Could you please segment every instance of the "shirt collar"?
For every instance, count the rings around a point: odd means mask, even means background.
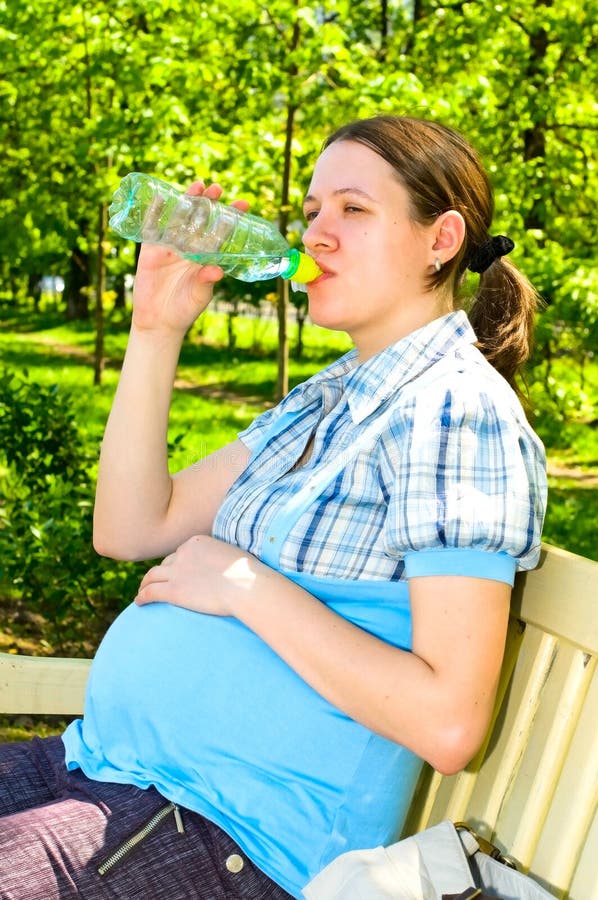
[[[360,365],[356,350],[351,350],[337,361],[308,380],[298,389],[303,402],[309,402],[326,394],[340,396],[344,391],[354,423],[358,424],[366,418],[392,394],[421,374],[430,366],[459,345],[475,343],[477,339],[465,312],[460,310],[436,319],[393,344]]]

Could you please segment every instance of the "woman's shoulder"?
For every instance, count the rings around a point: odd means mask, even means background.
[[[412,453],[428,455],[441,447],[458,458],[464,446],[474,441],[480,450],[501,447],[504,454],[519,453],[523,448],[542,465],[545,456],[542,442],[536,434],[516,393],[475,347],[468,349],[458,348],[432,364],[417,378],[394,396],[391,400],[393,411],[389,419],[384,441],[386,452],[393,458],[403,453],[407,445]]]
[[[495,416],[503,416],[526,422],[525,412],[517,394],[504,378],[486,359],[476,346],[470,344],[457,347],[431,365],[412,385],[412,392],[418,411],[434,415],[442,411],[480,416],[486,413]]]

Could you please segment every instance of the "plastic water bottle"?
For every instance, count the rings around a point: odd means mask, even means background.
[[[260,281],[280,276],[299,284],[304,284],[318,277],[322,273],[312,258],[291,247],[275,226],[263,219],[202,196],[190,196],[158,178],[140,173],[131,173],[124,177],[115,193],[109,209],[109,225],[117,234],[134,241],[161,245],[194,262],[217,265],[234,278],[247,282]]]

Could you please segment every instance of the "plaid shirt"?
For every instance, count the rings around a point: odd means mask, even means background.
[[[269,535],[285,530],[285,510],[297,491],[330,460],[343,456],[342,470],[314,499],[284,537],[280,558],[281,570],[339,579],[402,580],[406,578],[405,558],[428,551],[454,551],[450,554],[435,554],[436,572],[451,572],[456,550],[472,550],[512,557],[518,569],[531,569],[537,563],[546,498],[545,456],[543,446],[530,427],[514,392],[473,345],[476,338],[464,312],[458,311],[437,319],[359,365],[355,350],[290,392],[278,406],[258,417],[239,437],[253,452],[247,468],[228,493],[215,520],[214,535],[261,557]],[[372,445],[353,454],[356,437],[378,416],[382,429]],[[311,455],[303,465],[297,464],[313,436]]]

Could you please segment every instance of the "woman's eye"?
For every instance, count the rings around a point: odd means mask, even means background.
[[[353,204],[346,204],[343,208],[343,212],[351,215],[356,214],[363,213],[364,209],[363,208]],[[311,223],[319,214],[319,210],[315,209],[314,210],[310,210],[304,213],[305,219],[307,223]]]

